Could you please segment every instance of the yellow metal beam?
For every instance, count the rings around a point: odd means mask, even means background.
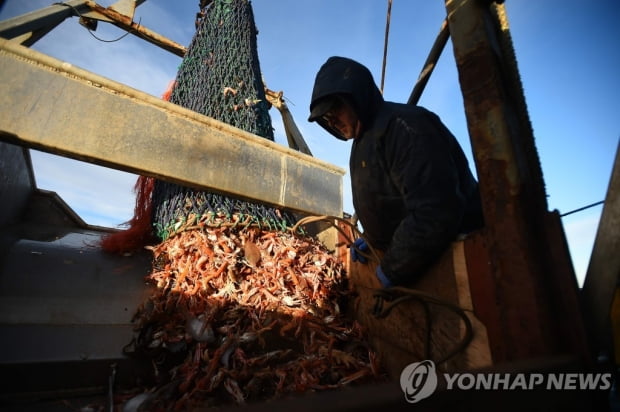
[[[0,140],[134,173],[145,175],[196,188],[205,189],[305,213],[342,216],[342,169],[215,120],[91,73],[11,42],[0,39]]]

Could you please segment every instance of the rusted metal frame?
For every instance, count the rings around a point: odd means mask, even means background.
[[[90,9],[86,4],[86,0],[68,0],[65,5],[56,4],[48,7],[8,19],[0,22],[0,37],[11,39],[19,38],[19,43],[28,46],[33,44],[44,35],[61,23],[67,18],[71,17],[76,11],[80,13],[85,13]],[[29,32],[33,35],[28,36]]]
[[[471,294],[474,308],[474,313],[486,327],[489,340],[489,348],[494,361],[506,359],[506,353],[503,342],[502,335],[503,326],[500,317],[501,307],[497,301],[493,276],[489,263],[488,247],[485,243],[485,236],[483,231],[477,231],[467,237],[464,241],[465,254]]]
[[[489,259],[502,327],[501,346],[503,350],[496,362],[550,355],[562,351],[582,354],[582,344],[564,335],[558,326],[567,307],[552,307],[554,288],[559,278],[570,279],[575,273],[559,273],[555,263],[551,261],[548,241],[552,239],[546,228],[546,202],[542,177],[516,66],[511,50],[506,21],[499,21],[505,11],[501,5],[485,5],[475,0],[446,0],[449,27],[465,106],[467,122],[477,168],[486,226],[484,231],[489,251]]]
[[[117,2],[109,6],[109,9],[113,9],[117,12],[130,18],[133,18],[135,11],[136,7],[145,2],[147,0],[118,0]]]
[[[265,94],[266,98],[270,104],[277,108],[281,115],[285,129],[288,144],[290,148],[312,156],[312,154],[301,133],[297,127],[292,115],[283,98],[283,91],[277,92],[273,91],[265,87]]]
[[[565,339],[564,347],[570,350],[572,354],[586,361],[588,367],[592,367],[596,359],[588,351],[592,344],[588,341],[583,302],[579,294],[579,287],[575,274],[566,237],[559,212],[556,210],[546,214],[544,223],[546,244],[548,244],[547,259],[553,269],[547,271],[548,278],[551,292],[549,302],[550,306],[556,309],[554,315],[557,320],[558,333]]]
[[[620,235],[618,231],[620,224],[620,141],[616,153],[615,160],[607,191],[606,198],[599,223],[595,240],[582,291],[586,319],[595,355],[603,354],[611,358],[614,353],[610,314],[615,291],[620,286]],[[620,355],[616,352],[616,358]]]
[[[423,68],[413,89],[407,102],[407,104],[413,105],[417,105],[426,85],[427,84],[448,40],[450,36],[449,27],[447,19],[444,19],[441,26],[440,31],[434,43],[424,64]]]
[[[124,30],[163,49],[168,51],[180,57],[184,56],[186,52],[186,48],[179,44],[146,28],[135,22],[130,17],[120,13],[111,7],[105,8],[90,0],[84,1],[92,11],[83,15],[88,17],[100,20],[107,21]]]
[[[0,84],[0,140],[65,156],[108,167],[148,176],[199,189],[206,189],[303,213],[342,216],[342,169],[176,105],[167,102],[6,40],[0,39],[0,72],[12,80]]]
[[[113,8],[116,6],[122,10],[126,8],[119,2],[109,8],[105,8],[90,0],[70,0],[61,4],[57,4],[0,22],[0,37],[11,39],[16,39],[19,44],[30,46],[69,17],[76,16],[108,22],[128,32],[178,56],[183,57],[186,51],[185,47],[132,21],[132,17],[121,13]],[[146,0],[136,0],[136,7]]]

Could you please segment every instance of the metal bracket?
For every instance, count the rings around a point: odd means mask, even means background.
[[[265,95],[267,100],[270,104],[278,109],[281,114],[289,147],[293,149],[312,156],[312,154],[301,133],[297,127],[292,115],[284,100],[282,91],[278,92],[273,91],[265,87]]]
[[[130,33],[177,55],[183,57],[186,51],[185,47],[150,30],[134,22],[133,18],[136,8],[147,0],[120,0],[107,8],[101,6],[94,1],[86,0],[70,0],[62,3],[56,3],[51,6],[10,19],[0,22],[0,37],[15,41],[19,44],[29,47],[69,17],[75,16],[80,18],[80,24],[90,30],[95,30],[97,26],[96,21],[103,21],[114,25]]]
[[[115,3],[108,8],[114,10],[120,14],[132,20],[135,12],[135,8],[144,2],[146,0],[120,0]]]

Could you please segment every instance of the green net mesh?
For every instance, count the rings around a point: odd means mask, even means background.
[[[197,24],[197,31],[180,66],[170,100],[171,102],[273,141],[273,130],[264,91],[257,51],[256,30],[251,4],[248,0],[215,0],[203,6]],[[154,225],[158,236],[163,239],[196,223],[219,224],[233,221],[234,224],[250,224],[273,229],[283,230],[295,223],[292,215],[264,205],[250,203],[203,191],[197,191],[171,183],[157,181],[153,193]],[[198,164],[192,167],[202,167]]]
[[[175,85],[171,97],[171,102],[178,104],[254,134],[273,140],[273,132],[260,71],[256,40],[257,33],[250,2],[246,0],[215,0],[205,11],[205,15],[197,29],[196,33],[180,66]]]

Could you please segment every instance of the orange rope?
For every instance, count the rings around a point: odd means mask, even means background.
[[[101,242],[101,246],[104,251],[112,253],[118,253],[135,252],[154,240],[151,223],[152,219],[152,205],[151,198],[155,180],[154,178],[139,176],[134,188],[136,195],[136,203],[134,209],[134,216],[127,223],[129,227],[125,230],[110,234],[102,238]]]

